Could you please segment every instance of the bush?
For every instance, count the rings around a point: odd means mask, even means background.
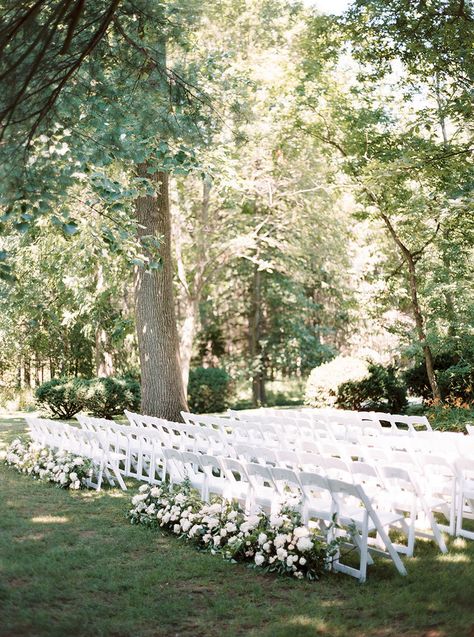
[[[229,407],[232,396],[232,390],[231,379],[225,370],[218,368],[207,368],[199,367],[190,371],[188,387],[188,401],[190,410],[195,413],[221,412]]]
[[[474,423],[474,410],[465,407],[461,407],[454,405],[444,404],[430,407],[424,411],[433,429],[439,431],[466,432],[465,425]]]
[[[305,403],[312,407],[334,407],[337,399],[337,393],[339,385],[351,381],[358,381],[367,376],[369,371],[367,362],[353,357],[338,356],[331,361],[313,369],[307,381],[305,399]]]
[[[75,378],[70,379],[64,378],[57,378],[46,382],[39,386],[35,391],[35,395],[37,404],[40,408],[45,409],[54,417],[67,419],[71,418],[77,413],[83,409],[83,399],[82,392],[85,381],[81,379]]]
[[[339,385],[337,399],[337,406],[344,409],[357,410],[373,410],[399,414],[403,412],[407,404],[406,387],[396,376],[395,368],[391,366],[386,368],[380,365],[369,364],[369,376],[358,381],[349,381]]]
[[[135,410],[139,408],[140,400],[140,388],[138,382],[129,378],[106,377],[108,378],[95,378],[86,380],[77,378],[70,379],[64,378],[54,379],[43,384],[37,388],[35,393],[38,406],[48,411],[53,417],[69,419],[81,411],[86,411],[96,417],[111,418],[115,415],[122,414],[125,409]]]
[[[125,409],[132,411],[138,410],[140,405],[140,384],[135,380],[130,378],[104,377],[87,380],[82,391],[83,403],[83,409],[96,417],[110,419],[115,415],[123,414]]]
[[[450,401],[459,400],[467,404],[474,404],[474,363],[467,361],[460,361],[458,357],[454,354],[448,353],[439,353],[434,358],[434,366],[436,371],[439,389],[441,393],[442,399]],[[424,360],[419,360],[415,365],[404,373],[404,377],[408,390],[414,395],[421,396],[425,400],[429,400],[433,398],[427,375]]]

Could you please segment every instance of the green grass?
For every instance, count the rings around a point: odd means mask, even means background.
[[[0,463],[0,637],[8,637],[133,637],[308,637],[324,636],[387,637],[473,637],[474,630],[474,542],[451,540],[449,554],[443,557],[431,543],[419,541],[414,558],[404,560],[410,575],[401,578],[387,560],[379,560],[369,571],[368,582],[362,586],[346,575],[331,575],[314,584],[259,574],[241,565],[234,565],[195,550],[178,539],[129,524],[125,516],[135,484],[128,494],[112,489],[101,492],[67,492],[19,474]],[[0,419],[0,450],[23,429],[23,418],[17,416]]]

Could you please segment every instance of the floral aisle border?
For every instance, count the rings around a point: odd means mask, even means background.
[[[91,460],[63,451],[57,451],[34,442],[20,439],[15,439],[8,448],[5,460],[6,464],[15,468],[20,472],[29,475],[35,479],[52,482],[64,489],[76,490],[87,487],[93,472],[93,466]]]
[[[302,524],[300,513],[288,505],[283,505],[278,513],[270,516],[261,511],[247,516],[237,503],[216,499],[210,504],[205,504],[187,482],[173,487],[165,484],[159,486],[141,485],[139,493],[132,498],[133,508],[127,514],[132,524],[141,524],[154,528],[162,528],[194,544],[197,548],[206,550],[235,562],[245,562],[268,571],[311,580],[319,579],[324,572],[329,570],[333,558],[338,552],[340,539],[327,543],[317,536],[316,531]]]

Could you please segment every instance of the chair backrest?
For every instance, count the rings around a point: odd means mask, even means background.
[[[289,495],[295,495],[300,494],[302,490],[302,486],[298,477],[298,473],[290,469],[283,467],[275,467],[270,470],[275,484],[279,492],[282,496]]]
[[[232,482],[249,482],[245,464],[236,459],[232,458],[222,458],[222,463],[224,467],[226,474],[227,478]]]
[[[218,457],[207,454],[201,454],[199,457],[201,466],[206,473],[216,475],[216,472],[219,476],[223,476],[224,468],[221,461]]]
[[[260,464],[275,466],[278,462],[276,452],[272,449],[266,448],[268,447],[253,446],[246,444],[237,444],[233,446],[237,456],[238,456],[247,462],[256,462]]]
[[[297,453],[292,451],[281,450],[277,450],[276,455],[279,466],[282,466],[293,469],[298,469],[300,464],[299,458]]]
[[[306,471],[301,471],[298,475],[299,480],[304,490],[329,491],[329,486],[328,479],[324,476],[318,473]]]
[[[298,454],[301,468],[305,471],[310,472],[319,472],[323,473],[322,464],[322,456],[319,454],[302,452]]]
[[[267,486],[272,488],[276,491],[276,486],[274,482],[270,467],[264,466],[256,463],[248,462],[246,465],[246,469],[249,479],[252,484],[258,484],[262,486]]]

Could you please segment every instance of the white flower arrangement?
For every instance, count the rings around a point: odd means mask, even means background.
[[[53,482],[63,489],[77,490],[86,486],[87,480],[92,477],[92,464],[90,460],[64,451],[57,451],[34,442],[15,439],[8,448],[5,460],[6,464],[14,467],[20,472],[31,476],[36,479]]]
[[[208,550],[213,554],[220,554],[226,559],[236,562],[244,561],[267,571],[290,575],[299,579],[318,579],[322,573],[328,569],[337,549],[337,542],[327,544],[320,539],[313,530],[302,524],[300,513],[284,505],[277,515],[268,516],[262,511],[247,516],[236,503],[215,499],[209,504],[202,502],[197,494],[188,483],[172,487],[166,484],[153,487],[143,484],[132,500],[133,507],[128,515],[132,523],[162,528],[192,542],[200,549]]]

